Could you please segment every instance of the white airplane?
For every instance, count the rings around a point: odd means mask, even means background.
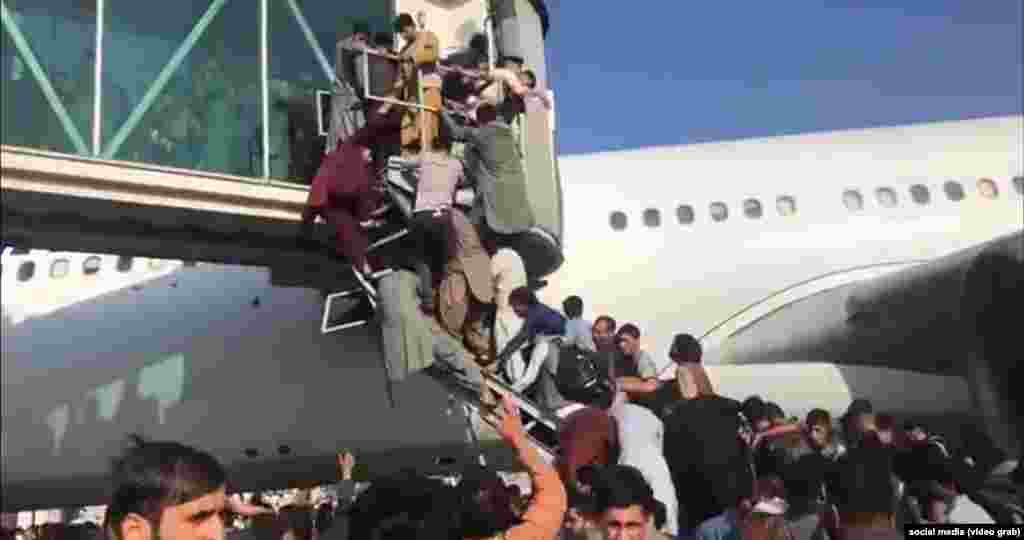
[[[720,393],[740,398],[753,393],[778,401],[794,415],[818,406],[840,415],[854,396],[871,398],[878,407],[902,415],[952,418],[972,410],[971,388],[960,368],[979,352],[950,346],[969,331],[932,316],[942,334],[904,325],[933,311],[966,309],[968,299],[944,273],[946,267],[971,268],[977,257],[959,251],[1002,238],[1001,248],[1020,246],[1024,209],[1021,149],[1024,118],[1019,116],[564,157],[561,161],[565,263],[540,294],[556,307],[570,293],[584,297],[589,318],[604,313],[639,324],[648,350],[661,360],[674,333],[686,331],[702,338],[713,381]],[[371,325],[327,335],[319,333],[324,296],[318,290],[272,287],[265,269],[7,249],[3,255],[2,476],[5,510],[101,502],[108,463],[127,433],[183,441],[211,451],[231,467],[236,489],[278,487],[282,478],[313,484],[331,478],[337,449],[353,448],[373,472],[434,465],[439,456],[469,455],[464,415],[452,412],[445,390],[422,374],[395,387],[396,408],[389,406],[376,332]],[[931,273],[938,277],[931,290],[919,286]],[[843,325],[876,323],[869,330]],[[499,461],[508,457],[496,450],[488,455]]]

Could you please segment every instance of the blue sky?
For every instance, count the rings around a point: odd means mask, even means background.
[[[635,0],[628,2],[601,0],[549,0],[553,28],[548,37],[550,85],[556,91],[560,154],[571,154],[637,147],[1022,113],[1022,91],[1022,0],[921,0],[889,1],[788,0],[784,2],[738,1]]]

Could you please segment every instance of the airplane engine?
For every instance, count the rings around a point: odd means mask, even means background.
[[[963,311],[961,316],[968,335],[968,349],[965,365],[974,403],[984,420],[988,433],[999,446],[1017,455],[1021,453],[1024,418],[1024,401],[1019,390],[1014,394],[1012,381],[1024,381],[1024,367],[1021,343],[1021,311],[1024,307],[1024,239],[1016,236],[1016,254],[994,250],[982,253],[972,263],[965,277],[963,291]]]
[[[1021,449],[1021,427],[1024,411],[1021,398],[1011,392],[1011,380],[1024,380],[1020,339],[1020,314],[1024,304],[1024,232],[1019,232],[944,257],[883,276],[827,290],[792,303],[733,333],[710,356],[708,363],[730,364],[714,368],[726,379],[753,377],[755,368],[762,383],[769,370],[783,371],[796,370],[790,376],[806,379],[806,386],[778,381],[793,394],[824,392],[830,385],[843,390],[839,393],[872,399],[877,408],[905,416],[953,421],[954,413],[964,413],[959,420],[978,419],[997,446],[1017,456]],[[845,407],[837,395],[823,400],[841,413]],[[815,399],[809,393],[805,401],[814,407]]]

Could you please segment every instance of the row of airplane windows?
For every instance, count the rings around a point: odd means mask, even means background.
[[[53,279],[62,279],[70,275],[71,261],[66,258],[61,258],[53,261],[50,266],[49,277]],[[93,276],[99,274],[102,266],[102,258],[94,255],[84,259],[82,263],[82,275]],[[20,282],[27,282],[35,277],[37,265],[34,261],[24,261],[19,265],[16,278]],[[118,256],[115,266],[117,273],[127,273],[133,270],[135,259],[129,256]],[[167,267],[168,261],[159,259],[150,259],[147,266],[150,271],[159,271]],[[194,266],[194,263],[185,263],[185,266]],[[17,250],[11,254],[20,254]]]
[[[864,209],[864,197],[858,189],[849,189],[843,192],[842,199],[845,207],[851,212],[858,212]],[[899,205],[899,196],[892,187],[880,187],[875,190],[876,199],[882,207],[893,208]],[[776,208],[779,216],[792,216],[797,212],[796,198],[784,194],[776,199]],[[909,187],[910,198],[918,205],[926,205],[931,203],[931,192],[925,184],[916,184]],[[943,183],[943,190],[949,201],[958,202],[966,198],[966,192],[962,184],[953,180]],[[982,178],[977,181],[977,189],[982,198],[995,199],[999,197],[999,187],[993,179]],[[756,198],[750,198],[743,201],[743,214],[750,219],[760,219],[764,214],[762,203]],[[676,218],[681,225],[692,225],[696,219],[696,213],[693,206],[684,204],[676,208]],[[709,204],[709,212],[714,222],[723,222],[729,218],[729,209],[726,203],[718,201]],[[642,213],[642,221],[647,228],[655,228],[661,226],[661,213],[658,209],[648,208]],[[610,216],[610,225],[613,230],[622,231],[628,226],[628,217],[623,211],[613,211]],[[1015,176],[1012,181],[1013,187],[1019,195],[1024,195],[1024,176]]]

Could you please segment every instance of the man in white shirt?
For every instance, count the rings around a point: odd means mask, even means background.
[[[495,345],[497,351],[502,351],[507,343],[518,333],[524,320],[517,316],[509,302],[509,295],[513,290],[527,285],[527,276],[524,264],[517,252],[509,248],[502,248],[495,251],[492,257],[491,266],[494,283],[494,299],[496,307],[494,330]]]
[[[578,296],[574,295],[567,298],[563,301],[563,310],[567,320],[564,340],[564,344],[569,345],[575,345],[580,348],[593,351],[597,350],[592,337],[592,323],[582,318],[584,307],[583,300]]]

